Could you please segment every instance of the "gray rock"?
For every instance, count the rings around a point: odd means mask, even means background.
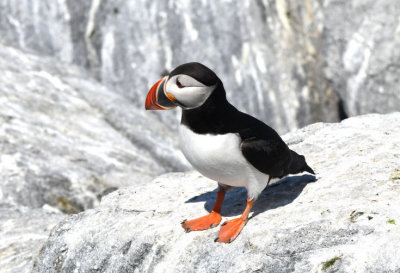
[[[46,204],[56,207],[67,213],[75,213],[94,206],[104,190],[110,187],[120,187],[132,183],[139,184],[149,181],[160,173],[188,168],[182,156],[174,152],[176,148],[173,136],[165,126],[150,116],[139,114],[127,100],[109,91],[76,67],[58,66],[55,60],[22,53],[12,48],[0,45],[0,140],[0,203],[26,206],[32,208],[39,208]]]
[[[32,269],[32,262],[37,256],[42,246],[46,241],[51,229],[66,216],[46,205],[44,209],[32,209],[20,207],[18,208],[7,205],[0,205],[0,271],[6,273],[10,272],[29,273]]]
[[[312,176],[304,174],[286,178],[266,189],[255,204],[251,218],[238,238],[229,245],[214,243],[218,228],[200,232],[185,233],[179,224],[183,219],[198,217],[210,211],[216,196],[216,183],[204,178],[195,172],[166,174],[145,185],[120,189],[105,196],[99,207],[69,217],[55,227],[34,264],[33,272],[275,272],[397,272],[400,268],[400,253],[398,247],[400,236],[399,164],[400,160],[400,113],[385,115],[369,115],[351,118],[335,124],[315,124],[283,136],[293,149],[305,155],[309,163],[317,173],[317,182]],[[223,220],[239,215],[245,207],[246,190],[238,188],[228,193],[222,210]]]
[[[398,15],[400,11],[400,2],[388,0],[375,1],[369,0],[356,0],[350,1],[341,0],[337,1],[328,1],[323,4],[325,25],[324,29],[323,52],[326,63],[325,73],[332,85],[333,89],[339,92],[344,104],[346,112],[351,116],[374,112],[381,113],[388,113],[400,110],[400,92],[399,88],[400,60],[400,23]]]

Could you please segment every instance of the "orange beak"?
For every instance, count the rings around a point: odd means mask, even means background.
[[[146,98],[145,106],[146,110],[168,110],[172,109],[176,107],[175,100],[174,96],[166,92],[166,84],[168,80],[168,76],[161,78],[157,83],[154,84],[148,93],[147,97]]]

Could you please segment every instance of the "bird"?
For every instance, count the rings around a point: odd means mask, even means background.
[[[228,102],[224,85],[218,76],[209,68],[199,62],[190,62],[178,66],[167,75],[155,83],[148,92],[145,103],[145,110],[170,110],[176,107],[182,108],[181,122],[179,128],[179,141],[182,152],[191,165],[204,176],[218,182],[217,198],[212,210],[208,215],[180,223],[186,232],[204,230],[218,226],[222,220],[221,209],[226,192],[234,187],[245,187],[247,191],[247,203],[245,209],[240,217],[226,221],[222,224],[215,242],[230,243],[235,240],[247,222],[249,214],[254,203],[266,186],[272,181],[276,181],[290,174],[305,172],[315,174],[313,170],[306,162],[305,157],[290,149],[274,129],[258,119],[240,111]]]

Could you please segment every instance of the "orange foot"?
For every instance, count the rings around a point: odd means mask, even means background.
[[[225,222],[221,225],[221,228],[217,238],[216,237],[215,242],[230,243],[234,240],[235,240],[243,228],[246,224],[247,220],[243,220],[242,217],[238,217],[240,218],[233,219]]]
[[[215,227],[219,224],[221,220],[221,214],[214,211],[211,212],[211,213],[205,216],[188,221],[184,220],[181,224],[183,228],[184,228],[186,232],[195,231],[199,231],[204,230]]]

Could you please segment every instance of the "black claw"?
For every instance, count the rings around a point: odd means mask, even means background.
[[[190,228],[189,227],[185,229],[185,232],[188,232],[186,233],[190,232]]]
[[[219,238],[218,236],[214,241],[215,242],[217,242]]]
[[[182,221],[181,224],[183,224],[188,220],[186,219]]]
[[[223,226],[227,224],[226,220],[221,226]]]
[[[231,237],[228,241],[228,243],[231,243],[232,241]]]
[[[210,227],[211,228],[215,227],[215,224],[211,224]]]

